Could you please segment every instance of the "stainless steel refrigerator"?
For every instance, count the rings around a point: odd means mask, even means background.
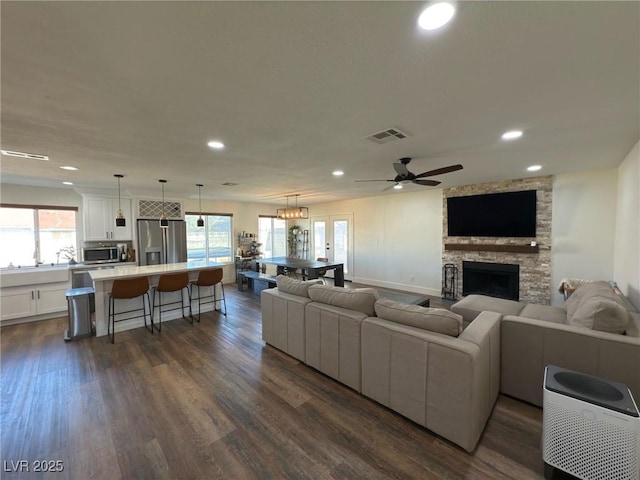
[[[168,228],[161,228],[158,220],[137,220],[138,248],[139,266],[170,263],[179,263],[187,261],[186,224],[183,220],[168,220],[169,225]]]

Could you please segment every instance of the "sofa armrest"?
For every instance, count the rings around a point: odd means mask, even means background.
[[[469,340],[444,335],[378,318],[367,318],[362,323],[362,393],[418,423],[469,451],[473,451],[483,431],[497,397],[499,376],[497,356],[499,337],[499,315],[491,313],[483,317],[476,327],[467,334]]]
[[[640,338],[597,331],[584,328],[515,316],[505,316],[501,321],[501,392],[542,407],[544,367],[551,364],[623,383],[629,387],[635,398],[640,398]]]
[[[261,291],[262,335],[262,339],[267,343],[300,360],[305,361],[305,306],[311,302],[310,298],[282,292],[275,288]]]
[[[480,349],[481,356],[479,361],[485,364],[483,368],[489,373],[490,398],[491,406],[495,402],[500,390],[500,346],[501,342],[500,333],[500,322],[502,315],[495,312],[482,312],[476,318],[462,333],[458,338],[476,344]]]

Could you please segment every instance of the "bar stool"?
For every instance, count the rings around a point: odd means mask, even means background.
[[[109,295],[108,320],[108,334],[111,338],[112,345],[115,340],[115,323],[134,318],[137,316],[130,316],[116,320],[116,316],[134,312],[143,311],[143,315],[145,326],[153,335],[153,317],[148,293],[149,287],[149,282],[148,277],[137,277],[126,279],[117,279],[113,281],[112,289]],[[135,309],[118,312],[115,311],[115,300],[124,300],[133,299],[142,295],[142,309]],[[145,301],[145,295],[147,300],[147,305],[149,305],[149,313],[151,328],[147,327],[147,315]]]
[[[197,286],[198,300],[198,314],[197,321],[200,322],[201,303],[214,303],[214,310],[218,311],[216,307],[218,301],[222,301],[224,306],[224,312],[222,312],[226,317],[227,313],[226,302],[224,291],[224,286],[222,281],[223,275],[223,268],[214,268],[210,269],[206,269],[199,272],[197,280],[191,282],[191,292],[194,286]],[[212,287],[212,294],[201,296],[200,287]],[[219,283],[221,287],[222,299],[216,299],[216,285]],[[201,298],[212,298],[214,299],[205,302],[201,302]],[[190,298],[194,298],[192,294]]]
[[[165,274],[160,275],[158,285],[153,289],[152,312],[153,319],[153,313],[156,307],[155,297],[157,291],[159,299],[158,305],[159,323],[157,330],[161,332],[163,306],[175,305],[180,303],[180,307],[169,308],[164,310],[166,312],[180,308],[183,317],[193,323],[193,318],[191,308],[191,298],[188,286],[189,282],[189,277],[187,272],[179,272],[181,273]],[[180,292],[180,301],[162,303],[162,292],[163,293]],[[188,306],[189,308],[189,318],[184,316],[184,299],[183,290],[186,289],[189,300]]]

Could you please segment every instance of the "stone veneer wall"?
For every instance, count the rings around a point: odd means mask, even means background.
[[[551,254],[552,186],[553,176],[540,177],[511,180],[500,182],[453,187],[443,190],[443,264],[452,263],[458,267],[458,276],[457,295],[459,299],[462,295],[462,260],[481,262],[516,264],[520,265],[520,275],[519,279],[520,301],[530,303],[549,305],[551,298]],[[447,232],[447,197],[527,190],[537,190],[536,238],[510,237],[503,238],[495,237],[448,237]],[[445,250],[445,245],[449,243],[460,244],[509,245],[530,245],[531,241],[536,241],[539,246],[539,253],[524,253],[477,251]]]

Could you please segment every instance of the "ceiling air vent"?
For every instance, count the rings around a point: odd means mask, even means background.
[[[379,132],[370,135],[366,138],[379,144],[383,144],[392,141],[407,138],[408,134],[402,131],[397,128],[389,128],[389,129]]]
[[[17,157],[44,161],[48,161],[49,157],[45,155],[34,154],[22,152],[3,150],[0,151],[4,155]]]

